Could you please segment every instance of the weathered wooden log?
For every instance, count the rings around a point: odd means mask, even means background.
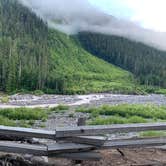
[[[79,136],[75,137],[72,137],[65,140],[75,143],[81,144],[85,144],[90,145],[101,147],[100,146],[104,145],[105,141],[106,143],[107,138],[106,137],[102,137],[98,136],[100,137],[94,136]]]
[[[133,139],[125,140],[112,140],[104,143],[104,145],[100,147],[96,147],[91,145],[83,144],[69,143],[57,144],[48,146],[48,154],[49,156],[53,156],[62,153],[70,153],[81,152],[85,152],[94,150],[99,149],[109,149],[126,148],[137,148],[146,147],[159,146],[166,145],[166,138],[154,138],[152,139],[137,139],[131,140]]]
[[[40,138],[51,139],[55,139],[55,133],[56,135],[55,131],[42,130],[34,129],[25,128],[15,127],[0,126],[0,136],[5,136],[3,135],[16,137],[27,138]]]
[[[136,132],[144,131],[157,130],[166,130],[166,123],[148,123],[146,124],[131,124],[115,125],[111,125],[87,126],[72,127],[60,128],[56,128],[56,138],[74,137],[77,136],[90,136],[108,134],[119,133]]]
[[[38,156],[46,156],[48,155],[48,151],[47,146],[40,145],[36,145],[22,144],[7,142],[2,142],[1,140],[0,145],[0,151],[3,152],[10,153],[25,154],[30,154]]]

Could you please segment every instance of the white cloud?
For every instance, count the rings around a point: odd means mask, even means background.
[[[134,21],[146,28],[152,29],[158,31],[162,31],[166,32],[166,22],[164,21],[166,17],[166,0],[89,0],[90,2],[94,4],[108,12],[114,15],[122,18],[126,18],[132,21]]]
[[[41,17],[48,22],[48,25],[61,31],[70,34],[77,33],[81,31],[86,31],[102,33],[112,35],[122,36],[137,41],[166,50],[166,33],[156,32],[139,27],[136,23],[131,22],[131,20],[136,22],[140,22],[145,27],[150,27],[154,29],[157,29],[161,31],[165,28],[166,31],[165,15],[164,8],[166,6],[166,2],[163,0],[116,0],[117,3],[123,2],[119,9],[126,9],[121,11],[122,15],[124,11],[130,11],[132,15],[128,16],[128,21],[117,18],[102,12],[93,6],[86,0],[19,0],[36,12]],[[106,5],[111,5],[111,2],[115,2],[115,0],[111,0],[110,3]],[[108,3],[109,0],[103,0],[103,2],[107,1]]]
[[[131,20],[134,21],[141,23],[141,25],[145,27],[145,28],[149,28],[158,31],[162,31],[166,32],[166,22],[164,21],[166,17],[166,0],[123,0],[123,4],[125,4],[128,9],[133,10],[133,15],[131,16]]]

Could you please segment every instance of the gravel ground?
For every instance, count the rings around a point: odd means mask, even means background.
[[[71,106],[86,105],[97,106],[105,104],[115,105],[116,104],[126,104],[124,103],[131,104],[151,104],[162,105],[166,105],[166,96],[162,95],[154,95],[156,94],[148,95],[126,95],[104,94],[100,94],[80,95],[70,95],[72,96],[66,95],[44,95],[40,96],[28,95],[23,95],[15,94],[17,95],[10,96],[9,99],[9,103],[4,104],[0,102],[0,108],[13,107],[54,107],[60,104],[68,105]]]
[[[166,166],[166,151],[159,150],[151,148],[146,148],[142,149],[142,148],[140,149],[124,149],[121,151],[125,154],[124,155],[123,157],[117,150],[104,151],[100,152],[102,153],[102,160],[98,162],[84,162],[80,165],[83,166]]]
[[[102,159],[99,161],[93,162],[95,161],[85,161],[78,165],[79,166],[166,166],[166,151],[158,149],[150,148],[141,148],[139,149],[121,149],[122,153],[123,151],[124,156],[123,156],[116,150],[110,150],[100,151],[101,153]],[[66,160],[60,160],[50,159],[49,161],[50,163],[54,163],[55,166],[75,166],[75,165],[72,161]]]

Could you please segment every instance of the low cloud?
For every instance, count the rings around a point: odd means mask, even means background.
[[[124,37],[140,42],[142,42],[148,45],[164,50],[166,50],[166,33],[154,31],[146,29],[141,28],[140,26],[135,23],[129,21],[116,18],[101,11],[93,6],[86,0],[18,0],[22,3],[33,10],[38,15],[46,21],[47,21],[49,26],[56,29],[68,34],[75,34],[82,31],[86,31],[95,32],[112,35],[116,35]]]

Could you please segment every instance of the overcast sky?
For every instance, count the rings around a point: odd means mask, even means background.
[[[75,34],[82,31],[86,31],[102,33],[112,35],[116,35],[126,37],[130,39],[138,41],[162,49],[166,50],[166,23],[165,19],[166,15],[166,0],[18,0],[20,1],[30,8],[46,21],[51,28],[57,29],[68,34]]]
[[[166,20],[165,22],[166,14],[166,0],[89,0],[90,2],[98,7],[111,14],[118,17],[125,18],[138,23],[140,25],[146,28],[152,29],[158,31],[162,31],[166,32]]]

